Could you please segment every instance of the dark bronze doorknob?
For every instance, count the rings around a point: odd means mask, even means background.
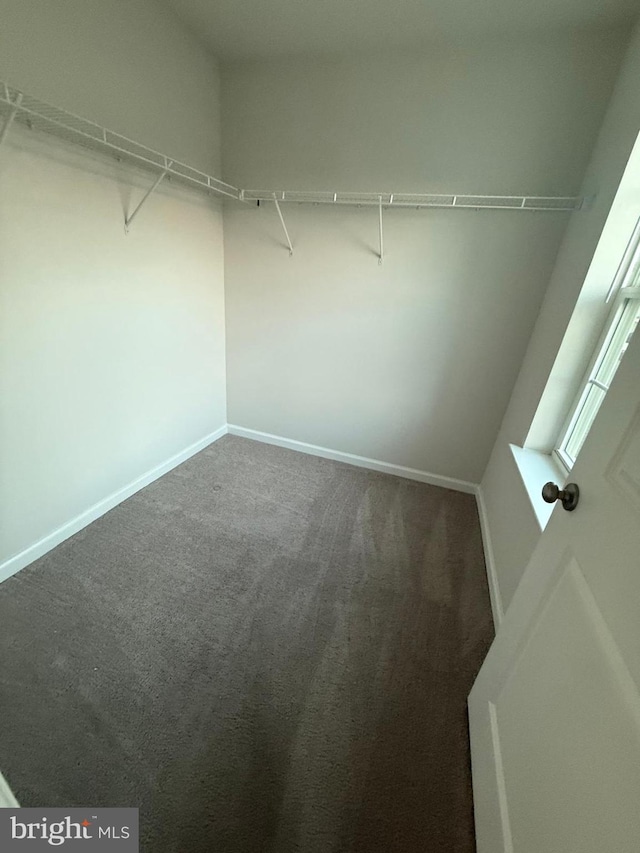
[[[579,487],[574,483],[569,483],[561,490],[554,482],[547,482],[542,489],[542,496],[545,502],[549,503],[553,503],[557,500],[561,501],[563,508],[567,511],[572,511],[577,507],[579,500]]]

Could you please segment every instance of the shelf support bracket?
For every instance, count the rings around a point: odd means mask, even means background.
[[[12,106],[6,118],[0,134],[0,148],[5,141],[9,131],[18,111],[23,98],[23,93],[18,93]]]
[[[273,194],[273,200],[281,222],[289,248],[289,257],[293,256],[293,248],[289,234],[285,223],[277,197],[275,191]]]
[[[153,184],[144,195],[130,216],[125,217],[125,232],[127,235],[131,224],[146,202],[167,175],[174,161],[165,161],[165,168]]]
[[[383,227],[383,214],[382,201],[382,197],[380,194],[379,199],[379,258],[378,262],[382,266],[384,255]]]

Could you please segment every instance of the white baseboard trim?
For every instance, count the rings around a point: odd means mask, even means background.
[[[4,777],[0,774],[0,808],[20,808],[19,804]]]
[[[0,564],[0,583],[10,577],[146,486],[220,438],[227,433],[356,466],[474,495],[477,501],[494,622],[497,630],[503,617],[502,603],[498,585],[487,515],[481,487],[471,482],[410,468],[334,450],[231,424],[227,424],[181,451],[116,492],[86,510],[31,546]]]
[[[191,445],[122,488],[106,497],[29,547],[0,564],[0,582],[4,581],[85,527],[129,497],[220,438],[227,433],[227,424]]]
[[[481,486],[479,485],[476,490],[476,495],[485,559],[494,625],[496,633],[504,616],[502,600],[499,588],[491,537],[488,516]]]
[[[477,490],[476,484],[466,481],[381,461],[344,452],[330,449],[235,425],[228,423],[228,430],[230,434],[336,461],[433,485],[475,495]]]

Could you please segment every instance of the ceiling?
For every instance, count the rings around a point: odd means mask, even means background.
[[[638,0],[162,0],[210,47],[220,60],[228,61],[302,54],[343,53],[394,49],[432,44],[453,44],[474,42],[481,38],[503,37],[570,27],[607,26],[631,20],[638,12]]]

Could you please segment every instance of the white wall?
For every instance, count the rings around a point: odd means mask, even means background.
[[[228,356],[228,402],[230,423],[317,445],[459,479],[478,483],[518,366],[505,353],[519,357],[541,297],[538,276],[549,276],[564,216],[534,217],[493,214],[393,211],[386,216],[384,265],[379,268],[376,256],[377,210],[285,208],[296,252],[291,260],[282,245],[279,220],[273,208],[225,211],[225,243]]]
[[[0,471],[0,566],[79,514],[226,423],[222,212],[211,200],[175,186],[164,186],[148,203],[125,237],[122,214],[138,199],[153,177],[15,127],[0,154]],[[29,4],[0,1],[0,79],[105,123],[148,144],[214,169],[219,166],[218,72],[207,54],[150,0],[80,0],[38,5],[37,16]],[[173,110],[180,93],[187,99]]]
[[[507,212],[391,211],[385,217],[385,263],[376,265],[377,211],[284,207],[296,250],[289,260],[274,207],[244,208],[231,205],[225,209],[225,271],[227,307],[229,421],[241,426],[478,483],[484,470],[544,292],[567,221],[566,215]],[[434,50],[418,56],[286,61],[228,66],[223,69],[223,160],[226,179],[249,188],[576,194],[615,78],[624,33],[609,31],[558,34],[516,43],[488,43],[475,50]]]
[[[0,79],[54,105],[77,114],[219,177],[220,157],[219,74],[213,58],[170,11],[154,0],[56,0],[52,2],[33,0],[0,0]]]
[[[636,28],[630,44],[585,178],[582,193],[596,198],[591,207],[572,216],[524,361],[482,483],[493,547],[495,567],[503,606],[508,606],[541,533],[509,450],[509,443],[530,445],[545,451],[565,416],[590,350],[594,345],[608,310],[603,299],[629,232],[620,228],[617,242],[610,240],[599,258],[593,256],[640,128],[640,28]],[[626,203],[627,227],[637,218],[640,181],[635,182],[635,214]]]

